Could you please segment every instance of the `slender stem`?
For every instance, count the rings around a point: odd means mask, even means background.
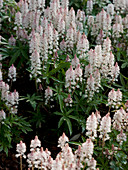
[[[42,170],[42,161],[41,163],[41,170]]]
[[[20,155],[20,170],[22,170],[22,155]]]

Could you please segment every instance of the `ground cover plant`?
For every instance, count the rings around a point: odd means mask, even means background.
[[[0,100],[0,149],[2,161],[0,168],[6,168],[6,159],[17,151],[16,157],[20,157],[20,164],[13,156],[17,169],[25,169],[30,168],[59,170],[78,169],[127,169],[128,162],[128,76],[128,0],[116,0],[110,1],[88,0],[83,1],[53,0],[49,1],[41,0],[20,0],[18,3],[13,0],[0,0]],[[27,150],[27,155],[25,153],[30,141],[26,138],[32,138],[36,136],[31,142],[30,149],[31,153]],[[41,141],[45,143],[45,152],[41,146]],[[51,149],[52,153],[46,148],[52,146],[56,147]],[[57,140],[61,149],[57,149]],[[27,159],[22,162],[23,157]],[[11,168],[12,164],[7,166]],[[42,140],[40,141],[37,136]]]

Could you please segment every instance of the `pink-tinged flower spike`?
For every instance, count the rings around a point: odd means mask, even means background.
[[[70,62],[69,54],[68,56],[67,54],[66,61],[66,62]]]
[[[28,154],[27,157],[28,157],[27,161],[29,165],[27,166],[29,167],[33,167],[31,168],[35,167],[35,165],[37,157],[37,152],[31,151],[32,152]]]
[[[108,133],[111,132],[111,120],[110,113],[107,113],[109,114],[105,114],[107,115],[102,118],[99,131],[100,131],[100,134],[99,138],[102,138],[104,142],[105,141],[109,139],[109,137]]]
[[[101,87],[101,78],[99,70],[98,69],[94,72],[95,86],[95,91],[98,92],[99,92],[99,88]]]
[[[95,88],[95,80],[93,76],[91,74],[90,76],[87,80],[87,84],[85,92],[85,96],[88,97],[89,100],[92,100],[93,94],[94,96]]]
[[[65,85],[66,89],[67,87],[70,94],[71,91],[71,88],[75,87],[71,85],[75,85],[75,72],[72,67],[71,65],[70,67],[66,72],[66,79],[65,77],[66,81]],[[69,87],[70,88],[68,88],[68,87]]]
[[[41,37],[40,48],[41,46],[41,51],[42,61],[47,61],[48,59],[48,41],[47,36],[44,32]]]
[[[8,95],[7,102],[6,101],[7,106],[11,107],[15,104],[14,99],[14,95],[11,91]]]
[[[19,12],[17,12],[15,16],[15,23],[19,28],[21,26],[22,22],[22,14]],[[13,28],[16,29],[17,29],[17,27]]]
[[[22,16],[26,16],[29,11],[28,6],[28,4],[26,0],[24,1],[23,1],[22,5],[20,9],[21,9]]]
[[[114,81],[118,81],[117,77],[118,77],[120,73],[120,69],[117,62],[116,62],[115,66],[113,66],[110,74],[111,74],[113,82]]]
[[[65,104],[66,102],[66,106],[68,106],[72,107],[72,102],[73,102],[70,94],[68,94],[68,97],[65,99],[64,100]]]
[[[0,121],[4,120],[5,118],[6,120],[6,114],[2,109],[0,112]]]
[[[14,46],[15,46],[16,42],[16,40],[13,36],[12,34],[8,41],[9,45]]]
[[[91,65],[92,64],[88,64],[85,68],[85,73],[84,77],[90,77],[88,76],[92,75],[93,71],[93,69]]]
[[[103,45],[103,55],[107,55],[111,50],[111,40],[107,37],[108,38],[104,40]]]
[[[123,143],[123,141],[127,141],[127,137],[125,133],[124,134],[122,129],[120,133],[120,134],[117,135],[117,140],[121,146]]]
[[[58,31],[59,37],[60,37],[64,38],[65,30],[65,22],[62,18],[61,20],[59,20],[57,29]]]
[[[109,56],[108,54],[109,59],[108,63],[109,65],[109,67],[110,73],[114,65],[114,56],[111,51]],[[106,55],[106,57],[107,57],[107,56]]]
[[[117,23],[113,25],[113,37],[117,37],[117,38],[121,37],[121,34],[119,33],[123,33],[123,26],[124,25]],[[115,41],[116,43],[116,40]]]
[[[96,65],[99,69],[101,67],[102,59],[102,50],[101,45],[96,45],[95,48],[95,52],[97,55],[96,56],[97,58],[96,63],[97,61]]]
[[[52,24],[48,24],[47,32],[48,30],[47,34],[48,33],[47,35],[48,45],[48,50],[50,54],[52,54],[53,44],[53,25]]]
[[[69,23],[73,22],[74,24],[75,22],[75,12],[72,6],[69,12]]]
[[[95,50],[90,49],[90,51],[88,53],[88,58],[89,62],[93,68],[93,70],[96,70],[97,66],[98,61],[97,63],[98,58],[97,57],[97,52],[96,54]]]
[[[76,55],[76,53],[74,57],[72,60],[71,64],[73,68],[75,68],[79,65],[77,64],[80,64],[80,62]]]
[[[69,5],[69,0],[63,0],[62,2],[61,0],[61,5],[64,10],[65,8],[67,12],[68,11]]]
[[[83,75],[81,67],[80,69],[80,64],[79,63],[75,69],[75,77],[76,81],[78,81],[82,82],[82,75]],[[77,85],[77,88],[79,88],[79,85]]]
[[[1,68],[0,70],[0,81],[2,81],[3,80]]]
[[[38,9],[41,9],[42,13],[44,10],[45,4],[45,0],[39,0],[37,1],[38,5]]]
[[[87,3],[87,7],[86,11],[87,9],[87,14],[91,14],[91,13],[93,9],[93,1],[92,0],[88,0]]]
[[[74,32],[72,27],[71,27],[67,30],[66,41],[66,47],[67,47],[69,52],[72,51],[74,44]]]
[[[90,170],[95,170],[96,168],[96,160],[93,158],[90,159],[90,161],[89,159],[87,163],[88,167],[87,169]]]
[[[67,167],[69,169],[75,170],[75,165],[74,161],[75,163],[75,158],[71,148],[69,147],[67,147],[65,151],[64,149],[63,155],[64,157],[65,167]]]
[[[45,96],[46,102],[45,100],[45,105],[47,105],[49,100],[53,101],[52,96],[53,96],[53,92],[52,89],[50,89],[49,85],[45,91]]]
[[[126,118],[126,114],[125,110],[121,107],[121,109],[117,110],[117,113],[116,111],[113,117],[113,128],[120,131],[121,129],[125,129],[126,131],[126,124],[125,123],[127,122]]]
[[[85,56],[85,52],[87,52],[89,48],[89,42],[84,32],[83,35],[82,35],[80,40],[79,40],[77,44],[77,50],[79,55],[80,53],[80,58],[84,58]]]
[[[37,147],[41,147],[41,142],[38,138],[38,135],[37,137],[36,135],[34,140],[31,140],[31,145],[30,143],[31,150],[29,151],[34,151]]]
[[[57,158],[53,161],[51,170],[61,170],[62,168],[62,160]]]
[[[95,139],[96,136],[97,138],[97,126],[98,124],[97,119],[93,111],[92,115],[91,115],[87,118],[86,125],[86,130],[87,130],[86,134],[89,138],[94,139]]]
[[[86,158],[91,159],[93,154],[94,145],[92,141],[90,140],[92,139],[87,139],[85,143],[82,144],[82,148],[83,156],[82,154],[83,159]]]
[[[38,52],[36,51],[38,50],[35,50],[30,57],[31,63],[31,71],[30,78],[34,77],[35,78],[37,79],[36,80],[37,83],[40,82],[42,81],[38,78],[37,77],[39,75],[41,75],[41,65],[40,56]]]
[[[40,168],[45,169],[47,166],[47,161],[48,161],[46,153],[43,149],[43,147],[40,147],[42,148],[38,151],[37,152],[37,164],[38,162],[37,166],[38,164],[37,168],[39,168],[42,169]]]
[[[64,38],[60,43],[60,49],[65,52],[66,50],[66,41],[65,43]]]
[[[15,89],[13,93],[14,97],[14,101],[17,106],[19,103],[19,94]]]
[[[94,23],[94,16],[88,16],[88,20],[87,24],[89,27],[93,27]]]
[[[9,86],[10,85],[6,84],[4,83],[6,82],[0,81],[0,85],[1,95],[1,100],[5,101],[9,101],[8,100]]]
[[[38,51],[36,52],[40,52],[40,38],[41,38],[39,34],[34,32],[33,30],[32,37],[30,37],[31,39],[29,45],[29,52],[32,53],[36,50]]]
[[[58,51],[59,50],[58,45],[58,38],[59,40],[58,35],[58,33],[54,28],[53,33],[53,51],[54,53]]]
[[[23,158],[27,158],[26,157],[24,154],[26,151],[26,147],[25,142],[24,144],[21,140],[19,144],[17,144],[16,151],[19,153],[15,155],[16,157],[23,156]]]
[[[60,138],[58,140],[58,147],[62,147],[61,148],[65,147],[66,142],[70,141],[69,140],[69,139],[65,134],[64,132],[62,136],[60,136]]]
[[[113,16],[115,12],[114,9],[114,4],[108,4],[107,9],[107,13],[108,13],[112,16]]]
[[[11,81],[16,81],[16,69],[13,64],[12,65],[9,69],[8,76],[9,77],[8,81],[13,80]]]
[[[112,106],[113,108],[116,104],[116,100],[117,94],[115,90],[113,89],[109,92],[108,97],[108,102],[107,106]]]

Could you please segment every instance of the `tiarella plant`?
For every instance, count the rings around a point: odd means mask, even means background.
[[[62,151],[57,156],[54,161],[51,157],[51,153],[47,150],[40,149],[41,143],[37,136],[31,142],[31,153],[26,157],[30,168],[51,169],[66,169],[86,169],[90,170],[98,168],[103,169],[118,169],[118,166],[125,170],[127,163],[127,153],[128,149],[127,145],[128,105],[128,77],[127,73],[128,61],[128,0],[86,0],[82,1],[74,0],[47,0],[21,0],[17,3],[13,0],[0,0],[0,98],[0,151],[4,151],[8,154],[8,148],[11,148],[13,143],[21,140],[22,132],[27,133],[30,129],[30,122],[37,134],[43,129],[50,129],[50,133],[54,131],[58,137],[63,131],[70,135],[75,135],[70,141],[64,133],[59,139],[59,146]],[[20,159],[22,170],[22,158],[25,157],[26,145],[21,141],[17,146],[17,155]],[[72,140],[76,140],[79,139],[79,147],[74,153],[69,145]],[[53,129],[52,125],[56,128],[58,124],[58,129]]]

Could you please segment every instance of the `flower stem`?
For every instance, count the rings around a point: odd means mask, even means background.
[[[20,170],[22,170],[22,155],[20,155]]]

